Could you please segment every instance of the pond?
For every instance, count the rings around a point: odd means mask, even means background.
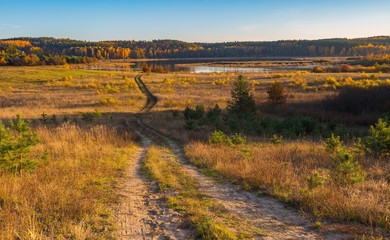
[[[218,73],[223,72],[265,72],[285,70],[308,70],[313,68],[313,65],[305,65],[307,66],[297,65],[282,66],[272,67],[262,67],[226,66],[220,66],[210,65],[210,63],[219,63],[227,61],[225,60],[209,60],[196,59],[192,60],[162,60],[148,61],[132,62],[130,66],[130,63],[127,68],[111,66],[112,67],[97,66],[95,67],[93,66],[86,68],[92,70],[102,70],[121,71],[125,70],[142,71],[142,65],[146,63],[151,67],[160,66],[172,72],[180,72],[203,73],[210,73],[214,72]],[[256,61],[260,60],[235,60],[231,62],[238,62],[243,61],[247,62]]]

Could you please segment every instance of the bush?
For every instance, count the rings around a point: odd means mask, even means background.
[[[283,131],[286,135],[295,136],[309,135],[320,131],[321,127],[320,123],[316,120],[310,117],[302,116],[297,116],[293,117],[288,117],[286,118],[282,121],[280,126],[283,130]]]
[[[317,66],[313,68],[312,72],[317,73],[323,73],[325,71],[323,67],[321,66]]]
[[[100,99],[100,103],[103,105],[120,105],[120,101],[119,100],[114,98],[115,97],[103,97]]]
[[[205,113],[205,109],[203,105],[196,105],[195,109],[191,109],[190,107],[186,107],[186,109],[184,111],[184,115],[185,119],[190,120],[188,119],[198,120],[202,119]]]
[[[335,136],[334,133],[332,133],[330,138],[327,138],[325,141],[325,147],[327,151],[331,153],[335,153],[337,149],[339,149],[342,145],[342,141],[340,140],[340,136]]]
[[[354,151],[343,146],[342,142],[339,136],[336,136],[332,133],[331,137],[326,139],[325,143],[325,147],[327,151],[331,153],[331,156],[333,160],[333,166],[334,170],[332,174],[334,179],[339,183],[343,185],[361,182],[365,180],[365,173],[361,169],[361,165],[355,160],[355,156]]]
[[[283,136],[279,136],[275,134],[271,137],[271,142],[276,145],[283,144],[284,142]]]
[[[382,114],[386,112],[390,109],[390,86],[381,86],[379,87],[360,88],[358,87],[345,87],[341,89],[338,95],[332,98],[328,99],[323,102],[325,110],[335,111],[352,114],[356,115],[364,113],[373,113]]]
[[[208,112],[207,110],[206,116],[209,122],[212,123],[216,122],[219,119],[221,115],[222,110],[220,108],[218,104],[216,104],[214,108],[211,108]]]
[[[231,136],[231,141],[233,145],[238,145],[245,144],[246,142],[246,137],[241,135],[242,134],[237,133]]]
[[[233,144],[231,139],[224,133],[221,131],[215,130],[217,131],[212,132],[212,133],[208,140],[210,144],[219,145],[231,145]]]
[[[268,96],[268,100],[273,104],[281,104],[286,102],[287,100],[287,90],[283,85],[281,82],[275,82],[268,88],[267,92]]]
[[[18,114],[16,121],[10,120],[10,127],[6,127],[1,121],[0,124],[0,170],[15,173],[13,174],[19,173],[23,170],[32,170],[36,168],[37,162],[36,160],[28,158],[29,153],[31,148],[37,144],[39,140],[36,133],[32,132],[29,126],[31,122],[22,120]]]
[[[332,157],[333,159],[333,164],[334,168],[333,177],[337,182],[343,185],[356,183],[361,182],[365,180],[365,173],[361,169],[360,164],[354,159],[355,157],[353,153],[348,149],[344,147],[341,147],[336,150]]]
[[[367,153],[372,154],[377,157],[389,157],[390,155],[390,125],[387,120],[379,119],[375,126],[371,126],[369,132],[369,136],[365,137],[362,144],[363,148],[363,150]]]
[[[316,188],[322,186],[326,183],[328,179],[326,175],[323,174],[317,170],[313,170],[307,180],[308,184],[310,188]]]
[[[185,122],[184,126],[187,130],[191,130],[195,128],[197,126],[197,122],[195,120],[191,119],[186,119]]]
[[[82,113],[81,118],[82,120],[88,122],[92,122],[94,118],[94,114],[92,113]]]

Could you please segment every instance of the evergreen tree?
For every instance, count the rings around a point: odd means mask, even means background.
[[[250,94],[249,85],[246,79],[241,75],[235,80],[233,90],[231,91],[231,95],[232,99],[228,104],[228,110],[229,114],[239,115],[237,116],[240,118],[249,116],[254,115],[255,111],[256,111],[255,102],[252,95]]]

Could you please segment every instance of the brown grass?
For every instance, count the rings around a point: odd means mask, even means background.
[[[87,129],[82,129],[73,125],[66,124],[53,129],[41,128],[36,130],[42,142],[33,149],[31,156],[35,157],[40,156],[46,150],[49,154],[48,163],[42,162],[36,171],[30,172],[24,172],[21,176],[7,175],[0,175],[0,239],[52,239],[57,238],[84,239],[110,239],[114,225],[112,217],[112,205],[116,202],[117,196],[115,185],[124,170],[135,147],[131,142],[127,142],[117,134],[116,130],[102,126],[97,126]]]
[[[61,67],[45,66],[40,66],[36,67],[0,67],[0,107],[2,110],[0,113],[0,118],[6,119],[13,118],[17,113],[28,118],[39,118],[44,111],[46,114],[67,115],[78,114],[82,112],[90,112],[97,108],[102,112],[115,112],[119,113],[128,112],[136,112],[143,107],[145,98],[139,90],[134,80],[136,73],[129,71],[104,71],[77,69],[65,69]],[[102,99],[112,98],[118,101],[114,104],[105,104]]]
[[[378,74],[374,80],[369,74],[357,73],[312,73],[304,71],[276,71],[274,72],[242,73],[248,80],[259,111],[259,112],[279,115],[283,116],[292,115],[309,115],[321,121],[326,121],[339,122],[349,124],[360,124],[367,125],[375,123],[379,115],[365,112],[356,115],[349,113],[341,113],[333,109],[325,109],[323,101],[328,99],[337,95],[340,89],[351,84],[361,87],[367,87],[377,84],[385,86],[390,83],[390,74]],[[207,108],[214,107],[217,103],[222,109],[226,108],[229,99],[233,81],[239,75],[236,73],[212,73],[208,74],[204,73],[183,73],[153,74],[145,74],[142,78],[145,82],[150,90],[158,97],[159,101],[153,111],[154,112],[173,110],[183,110],[188,106],[193,107],[199,104],[203,105]],[[288,89],[288,96],[287,103],[277,106],[270,106],[266,91],[274,81],[279,81]]]
[[[390,215],[390,186],[388,182],[390,169],[390,163],[362,157],[359,161],[368,175],[366,182],[345,186],[341,186],[332,180],[330,174],[332,170],[332,161],[320,143],[307,141],[288,142],[283,145],[275,145],[270,143],[252,144],[234,147],[222,146],[215,146],[199,142],[191,143],[185,146],[185,151],[191,162],[197,165],[208,168],[235,182],[239,182],[245,186],[260,190],[289,202],[296,203],[302,208],[309,211],[319,218],[324,217],[329,217],[334,219],[351,220],[382,227],[388,230],[390,229],[389,219]],[[313,170],[318,170],[329,180],[322,186],[314,188],[309,187],[307,180]]]

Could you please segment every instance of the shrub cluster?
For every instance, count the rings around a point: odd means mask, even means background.
[[[218,128],[221,126],[221,110],[218,105],[206,111],[204,106],[202,105],[196,105],[194,109],[190,107],[186,107],[184,111],[185,123],[185,128],[189,130],[193,129],[199,126],[201,126],[207,124],[211,124]]]
[[[335,111],[352,114],[356,115],[364,113],[383,113],[389,111],[390,107],[390,86],[383,86],[379,87],[362,88],[354,87],[350,87],[342,88],[337,96],[323,101],[325,110]]]
[[[212,132],[212,133],[209,138],[209,142],[210,144],[219,145],[225,145],[232,146],[244,144],[247,142],[246,137],[245,137],[238,133],[231,135],[230,137],[225,134],[224,132],[216,130],[217,131]]]

